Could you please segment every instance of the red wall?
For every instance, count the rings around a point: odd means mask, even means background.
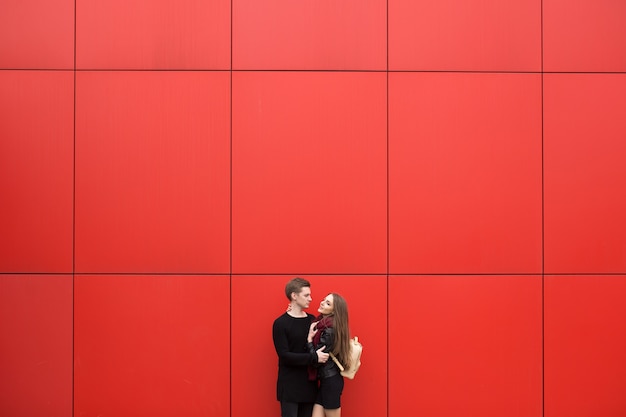
[[[283,0],[26,0],[2,2],[0,13],[0,416],[34,416],[278,416],[275,397],[276,359],[271,340],[271,321],[285,310],[284,283],[296,274],[311,279],[315,306],[330,290],[344,294],[350,305],[352,331],[365,345],[362,369],[355,380],[345,382],[343,416],[624,417],[626,410],[626,93],[626,2],[614,0],[327,0],[305,1]]]

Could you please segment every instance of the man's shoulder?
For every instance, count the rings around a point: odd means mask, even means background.
[[[281,321],[285,321],[289,316],[287,313],[283,313],[274,320],[274,323],[281,322]]]
[[[274,326],[286,325],[292,321],[293,317],[292,317],[288,314],[286,312],[278,316],[274,321]]]

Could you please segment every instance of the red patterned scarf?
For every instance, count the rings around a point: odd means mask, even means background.
[[[313,337],[312,342],[314,346],[318,346],[323,332],[325,329],[333,327],[333,316],[323,316],[321,315],[316,318],[317,323],[316,327],[318,331],[316,333]],[[309,380],[317,380],[317,367],[309,366],[308,370]]]

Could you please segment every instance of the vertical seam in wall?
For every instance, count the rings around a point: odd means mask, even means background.
[[[386,69],[385,73],[386,77],[386,241],[386,252],[386,307],[386,341],[387,345],[386,366],[387,377],[386,380],[386,415],[390,416],[390,379],[389,375],[390,363],[390,356],[389,352],[390,348],[389,314],[390,296],[390,179],[389,170],[390,166],[389,157],[389,0],[387,0],[386,5]]]
[[[233,150],[233,0],[230,0],[230,55],[229,88],[229,156],[229,300],[229,356],[229,376],[230,380],[229,399],[229,415],[232,416],[233,412],[232,408],[233,404],[232,398],[233,396],[233,379],[232,381],[233,369],[232,357],[233,333],[232,325],[233,309],[232,305],[233,303],[232,290],[233,270],[232,266],[233,250],[233,227],[232,223],[233,215],[233,180],[233,160],[232,156]]]
[[[540,36],[541,72],[541,416],[545,417],[546,407],[546,382],[545,343],[545,253],[545,200],[544,177],[545,173],[544,150],[544,128],[543,124],[544,120],[543,78],[544,71],[543,64],[543,0],[540,1],[540,20],[541,32]]]
[[[76,11],[76,0],[74,2],[74,28],[73,51],[73,161],[72,184],[72,331],[71,368],[72,372],[71,379],[71,415],[75,416],[75,274],[76,270],[75,266],[76,260],[76,194],[76,109],[77,83],[76,60]]]

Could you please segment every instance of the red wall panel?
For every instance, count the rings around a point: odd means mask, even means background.
[[[553,0],[329,1],[57,0],[10,0],[0,4],[0,325],[0,416],[87,416],[106,415],[275,416],[280,411],[275,396],[276,358],[271,339],[271,323],[287,307],[283,284],[299,272],[313,282],[312,314],[328,291],[339,291],[349,300],[352,332],[365,344],[362,370],[343,390],[343,415],[399,417],[404,415],[501,417],[620,416],[626,414],[624,364],[626,312],[626,219],[626,144],[626,2],[613,0]]]
[[[13,272],[72,272],[73,138],[73,73],[64,71],[1,71],[0,76],[0,205],[0,271]]]
[[[78,69],[230,69],[230,0],[197,1],[191,0],[109,0],[105,2],[94,0],[78,0],[76,23],[76,64]]]
[[[273,345],[271,331],[273,321],[284,312],[289,302],[284,292],[285,285],[293,276],[233,276],[232,281],[232,412],[232,416],[251,416],[267,417],[280,415],[280,408],[276,398],[277,358]],[[330,292],[336,292],[345,297],[348,304],[352,334],[358,336],[364,347],[362,366],[354,380],[346,380],[342,400],[342,415],[365,416],[379,416],[386,415],[387,406],[386,399],[387,374],[386,367],[387,350],[386,323],[387,300],[386,295],[386,276],[334,275],[319,276],[301,276],[310,281],[313,301],[307,312],[315,315],[322,299]],[[250,308],[250,299],[257,307],[252,314]],[[263,296],[261,303],[258,302],[260,292]],[[255,354],[250,354],[251,346]],[[367,397],[372,401],[362,401]]]
[[[75,0],[13,0],[0,3],[0,69],[72,69],[74,65],[74,10]]]
[[[200,272],[221,273],[229,271],[229,74],[196,72],[79,72],[77,76],[76,151],[76,268],[78,272]]]
[[[365,2],[358,0],[344,0],[340,2],[314,1],[268,0],[260,2],[256,0],[233,0],[233,68],[248,70],[278,69],[369,70],[384,70],[386,66],[386,0],[372,0]]]
[[[72,277],[65,275],[0,275],[0,328],[2,332],[0,347],[0,414],[9,417],[30,417],[34,416],[65,417],[72,415]]]
[[[431,416],[542,417],[542,289],[541,276],[392,276],[389,283],[389,416],[401,416],[407,414]]]
[[[515,0],[504,1],[496,0],[442,0],[434,1],[388,0],[389,22],[388,34],[389,70],[449,71],[541,71],[541,1]]]
[[[545,231],[545,271],[551,273],[622,273],[626,271],[626,206],[626,165],[623,160],[626,153],[626,74],[546,74],[544,82]]]
[[[541,80],[538,74],[472,74],[394,73],[389,75],[389,195],[390,273],[541,273]]]
[[[75,287],[75,359],[74,412],[76,416],[92,416],[105,415],[120,416],[143,415],[168,416],[176,415],[221,417],[229,415],[229,388],[230,372],[229,339],[229,279],[225,276],[85,276],[77,275]]]
[[[384,273],[386,268],[386,172],[385,75],[381,73],[334,73],[244,72],[233,74],[233,237],[233,272],[240,273],[320,273]]]
[[[591,72],[604,71],[609,72],[626,71],[626,27],[626,2],[611,0],[579,0],[574,3],[567,0],[543,0],[543,39],[544,71],[587,71]]]
[[[626,412],[626,398],[623,391],[626,386],[626,361],[624,354],[626,347],[625,319],[626,315],[626,275],[610,276],[546,276],[545,281],[545,417],[569,416],[578,417],[593,415],[612,417],[623,417]]]

